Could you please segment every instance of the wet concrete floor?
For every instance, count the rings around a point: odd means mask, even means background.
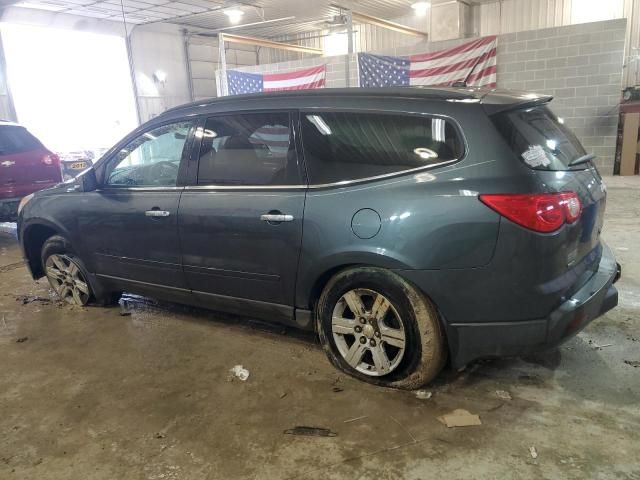
[[[620,305],[556,351],[525,358],[476,362],[461,373],[446,371],[428,388],[434,395],[428,400],[417,399],[414,394],[369,386],[340,374],[331,366],[313,336],[227,317],[216,313],[142,299],[132,299],[132,316],[120,316],[119,308],[76,308],[57,303],[44,280],[32,281],[23,265],[14,238],[0,231],[0,479],[308,479],[557,478],[640,479],[640,178],[608,178],[609,198],[604,236],[623,266],[623,276],[619,283]],[[447,429],[436,418],[458,407],[480,415],[482,426]],[[330,428],[338,436],[325,438],[284,435],[283,431],[298,425]],[[240,363],[251,372],[248,381],[230,380],[229,369]],[[498,398],[496,390],[508,391],[512,400]],[[530,448],[535,447],[537,458],[531,457]]]

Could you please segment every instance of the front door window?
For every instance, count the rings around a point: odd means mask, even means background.
[[[108,171],[106,184],[110,186],[129,187],[153,187],[172,186],[176,185],[181,160],[192,122],[180,122],[159,127],[144,133],[123,147],[112,162]]]

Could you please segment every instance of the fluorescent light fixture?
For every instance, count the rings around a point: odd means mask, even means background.
[[[343,55],[348,53],[348,37],[347,33],[341,32],[333,32],[324,38],[323,50],[325,56]]]
[[[30,2],[24,1],[26,2],[19,2],[14,6],[25,8],[43,10],[50,11],[54,11],[54,12],[63,10],[66,8],[63,6],[54,4],[50,4],[45,2],[40,3],[34,2]]]
[[[443,119],[437,118],[432,119],[432,138],[434,141],[444,143],[445,141],[445,123]]]
[[[419,147],[414,149],[414,153],[419,157],[422,159],[426,160],[433,159],[438,157],[438,154],[432,150],[427,148]]]
[[[417,16],[425,16],[428,11],[429,10],[431,5],[430,2],[424,1],[418,1],[420,2],[413,3],[411,6]]]
[[[315,126],[322,135],[331,135],[332,133],[331,129],[321,117],[317,115],[307,115],[307,119]]]
[[[229,9],[224,11],[224,14],[228,17],[230,22],[234,24],[238,23],[241,20],[244,13],[242,10],[238,9]]]

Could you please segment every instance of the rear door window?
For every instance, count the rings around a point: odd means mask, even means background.
[[[253,113],[224,115],[208,118],[201,134],[202,140],[200,150],[197,181],[198,185],[260,186],[297,185],[301,183],[295,147],[293,140],[290,115],[288,112],[275,112],[271,113]]]
[[[571,170],[570,162],[586,154],[585,150],[573,133],[545,105],[531,108],[503,112],[492,116],[493,123],[514,152],[526,165],[533,169],[553,171]],[[586,168],[582,165],[576,168]]]
[[[463,143],[458,131],[450,121],[438,117],[379,113],[353,112],[301,112],[302,136],[306,165],[311,184],[327,184],[374,177],[443,163],[461,158],[464,150]]]
[[[3,126],[0,126],[0,155],[9,155],[32,151],[44,148],[42,144],[30,133],[23,127],[7,125]]]

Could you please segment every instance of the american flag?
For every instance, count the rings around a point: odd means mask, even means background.
[[[326,64],[321,66],[298,70],[286,73],[262,74],[250,73],[231,70],[227,71],[227,77],[228,91],[229,95],[245,94],[252,93],[320,88],[325,86],[326,72]]]
[[[363,53],[358,54],[360,82],[360,87],[382,87],[428,85],[451,85],[456,82],[464,82],[468,85],[495,88],[496,84],[496,58],[497,36],[488,36],[455,47],[431,53],[419,54],[406,57],[398,57],[375,55]]]

